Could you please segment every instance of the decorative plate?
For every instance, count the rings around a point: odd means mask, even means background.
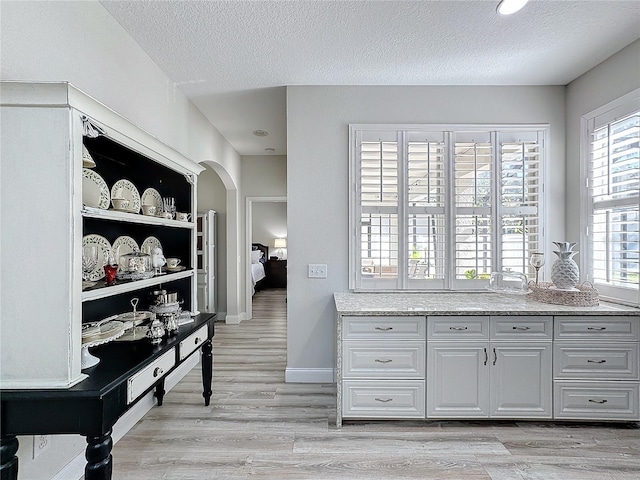
[[[142,205],[151,205],[156,206],[156,215],[159,215],[163,210],[163,203],[162,198],[160,194],[156,189],[152,188],[147,188],[143,193],[141,198],[142,200]]]
[[[114,251],[115,256],[118,262],[120,262],[120,257],[127,254],[132,253],[137,253],[141,251],[137,243],[132,237],[128,236],[119,236],[114,242],[112,247]]]
[[[111,198],[123,198],[129,200],[130,203],[128,212],[139,213],[140,211],[141,199],[138,191],[134,184],[124,178],[115,182],[111,189]]]
[[[109,208],[110,198],[108,186],[102,177],[94,171],[84,168],[83,169],[83,175],[82,194],[83,204],[89,207],[99,208],[105,210]]]
[[[117,320],[125,322],[133,321],[134,326],[139,325],[151,317],[151,311],[136,311],[135,318],[133,311],[121,314],[117,316]]]
[[[152,236],[145,238],[140,248],[140,250],[144,253],[151,255],[154,248],[160,248],[160,250],[162,250],[162,246],[160,242],[156,237]]]
[[[90,327],[82,333],[82,341],[83,345],[98,342],[100,342],[95,344],[105,343],[120,336],[124,333],[124,322],[113,320],[102,324],[96,329]]]
[[[105,277],[104,268],[103,268],[107,263],[110,251],[111,251],[111,245],[107,239],[97,234],[91,234],[83,237],[82,244],[83,246],[92,245],[96,245],[98,248],[98,262],[92,271],[88,275],[88,281],[96,281]]]

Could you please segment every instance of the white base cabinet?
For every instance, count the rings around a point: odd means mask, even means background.
[[[427,352],[427,418],[552,418],[552,378],[551,317],[528,318],[504,317],[468,317],[462,318],[428,317],[429,332]],[[486,341],[468,341],[470,337],[486,337]],[[456,341],[456,336],[463,340]],[[441,338],[450,339],[444,342]],[[544,341],[528,341],[532,339]]]

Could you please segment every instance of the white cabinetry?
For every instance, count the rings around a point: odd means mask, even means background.
[[[551,346],[552,317],[491,317],[483,316],[431,317],[427,321],[428,326],[427,361],[427,418],[552,418]]]
[[[554,365],[554,403],[555,417],[561,419],[608,420],[638,420],[640,416],[639,383],[639,317],[616,317],[572,316],[555,318]]]
[[[339,388],[342,416],[346,418],[424,418],[425,410],[425,317],[363,317],[342,317],[341,357],[343,365]]]
[[[0,374],[0,387],[4,389],[69,388],[87,376],[81,371],[81,323],[97,320],[129,310],[131,297],[140,297],[142,307],[152,287],[161,285],[180,294],[184,309],[191,309],[196,304],[195,253],[195,222],[184,222],[110,210],[83,208],[82,143],[94,157],[97,172],[110,188],[118,179],[129,179],[142,194],[145,188],[154,187],[164,195],[175,197],[177,209],[195,215],[196,179],[202,168],[67,83],[34,84],[3,82],[1,106],[2,162],[0,197],[2,228],[0,315],[2,322]],[[112,243],[119,236],[130,236],[140,244],[150,235],[162,242],[166,256],[179,256],[187,270],[135,282],[123,282],[106,288],[101,285],[82,292],[81,250],[83,236],[90,233],[102,235]]]
[[[197,270],[198,308],[200,312],[216,313],[216,216],[216,212],[212,210],[198,212],[197,219]]]

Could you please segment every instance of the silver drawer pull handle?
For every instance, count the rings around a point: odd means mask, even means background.
[[[587,327],[587,330],[600,331],[606,330],[606,327]]]
[[[587,363],[594,363],[601,364],[606,363],[606,359],[594,360],[589,359],[588,361],[587,359]]]
[[[513,326],[512,329],[515,330],[530,330],[530,327],[526,326]]]
[[[392,362],[392,359],[385,359],[383,360],[379,359],[375,359],[375,362],[382,363],[384,364]]]
[[[602,404],[607,403],[607,400],[605,399],[601,400],[597,400],[589,399],[588,401],[592,403]]]
[[[376,330],[383,331],[389,331],[393,329],[392,327],[375,327]]]
[[[376,401],[384,403],[387,403],[392,401],[394,399],[390,398],[383,399],[377,398],[375,398],[375,402]]]
[[[160,376],[158,375],[162,375],[164,372],[162,368],[160,367],[156,367],[153,372],[153,376],[154,378]]]
[[[450,326],[450,330],[461,331],[467,330],[469,328],[465,326],[463,327],[456,327],[452,326],[451,328]]]

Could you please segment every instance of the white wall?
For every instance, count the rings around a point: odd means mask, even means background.
[[[570,83],[567,87],[566,114],[567,172],[566,193],[567,201],[566,205],[567,217],[567,241],[580,242],[580,234],[579,215],[572,213],[580,211],[580,189],[582,182],[580,175],[580,121],[582,116],[640,87],[640,40],[637,40],[622,50]]]
[[[548,226],[552,239],[564,238],[564,173],[565,133],[564,86],[535,87],[338,87],[294,86],[287,89],[288,185],[288,357],[287,378],[291,380],[321,380],[330,377],[334,359],[334,334],[335,310],[332,293],[348,290],[348,123],[549,123],[551,132],[549,148],[552,172],[550,186],[552,206]],[[324,263],[328,265],[328,279],[307,279],[308,263]]]
[[[98,2],[14,2],[2,1],[0,21],[0,59],[2,80],[47,81],[68,81],[191,159],[197,162],[216,162],[225,173],[228,184],[240,186],[240,157],[226,141]],[[20,479],[47,479],[52,477],[68,462],[84,450],[86,443],[80,436],[54,436],[52,446],[35,460],[31,460],[31,437],[19,437]],[[233,215],[233,228],[239,232],[238,215]]]
[[[269,247],[269,256],[276,256],[276,250],[274,247],[274,242],[275,238],[286,238],[287,234],[287,219],[286,214],[287,206],[286,202],[253,202],[252,229],[252,243],[260,243]]]

